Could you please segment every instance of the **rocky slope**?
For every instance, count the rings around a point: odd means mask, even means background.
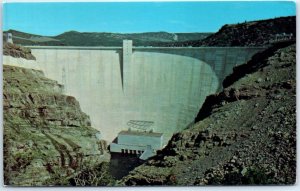
[[[292,34],[294,40],[296,36],[296,18],[294,15],[289,17],[283,17],[272,19],[263,20],[247,22],[237,24],[225,25],[217,32],[213,34],[202,40],[195,40],[183,42],[169,44],[169,46],[222,46],[265,46],[271,43],[275,40],[277,34],[281,35],[285,33],[286,34]]]
[[[244,70],[238,69],[228,78],[226,87],[222,92],[209,96],[198,116],[199,121],[190,128],[174,135],[166,147],[155,156],[144,164],[136,168],[120,181],[120,185],[216,185],[223,184],[227,185],[246,184],[294,184],[296,176],[296,78],[296,44],[290,45],[284,44],[278,44],[265,52],[268,56],[253,57],[246,65],[251,65],[252,70]]]
[[[4,43],[3,46],[3,55],[11,56],[13,57],[20,58],[24,58],[30,60],[35,60],[35,57],[31,54],[31,50],[28,48],[23,47],[10,43]]]
[[[74,97],[61,94],[62,86],[55,81],[45,78],[42,72],[35,70],[3,65],[3,109],[4,117],[3,121],[4,125],[4,183],[7,185],[23,186],[42,185],[68,185],[70,180],[82,171],[98,165],[104,161],[109,161],[109,155],[106,149],[106,142],[100,139],[100,132],[92,128],[89,117],[81,111],[78,101]]]

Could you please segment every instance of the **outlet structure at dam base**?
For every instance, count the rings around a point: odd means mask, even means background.
[[[32,54],[36,57],[36,61],[28,61],[24,59],[3,56],[3,63],[11,65],[42,70],[48,78],[55,80],[64,86],[64,93],[75,97],[80,103],[82,110],[90,116],[92,122],[92,126],[101,131],[102,138],[110,142],[117,137],[119,132],[130,129],[138,129],[142,131],[149,131],[148,126],[144,122],[151,123],[151,131],[163,134],[165,143],[175,133],[185,128],[193,122],[207,95],[214,93],[222,89],[222,80],[232,72],[233,67],[242,64],[251,59],[252,55],[265,48],[259,47],[137,47],[132,47],[132,41],[124,41],[123,47],[73,47],[31,46]],[[138,121],[135,125],[129,121]]]

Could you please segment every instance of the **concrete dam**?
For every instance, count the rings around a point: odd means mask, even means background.
[[[64,93],[75,97],[80,103],[82,110],[90,116],[92,122],[92,126],[100,130],[104,140],[112,141],[120,131],[130,128],[151,128],[154,132],[163,133],[165,142],[169,140],[172,134],[185,128],[192,123],[207,95],[214,93],[222,88],[222,82],[225,77],[232,72],[233,67],[245,63],[257,52],[264,49],[260,47],[163,47],[132,47],[132,41],[123,41],[123,47],[65,47],[31,46],[32,53],[36,58],[36,63],[4,56],[4,64],[16,65],[24,67],[42,70],[48,78],[53,79],[64,85]]]

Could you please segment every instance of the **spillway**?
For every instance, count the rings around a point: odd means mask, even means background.
[[[258,47],[249,48],[233,47],[202,47],[192,48],[132,47],[131,42],[124,42],[123,47],[43,47],[37,46],[31,47],[32,53],[36,58],[36,63],[19,63],[15,65],[41,69],[49,79],[53,79],[64,85],[64,93],[75,97],[80,103],[82,110],[90,116],[92,122],[92,126],[100,130],[103,138],[109,141],[113,140],[121,130],[127,130],[130,126],[130,121],[142,121],[151,122],[153,131],[163,133],[166,141],[176,132],[182,130],[192,123],[207,95],[214,93],[222,88],[221,83],[226,76],[231,73],[233,67],[245,63],[254,54],[264,48]],[[4,64],[14,64],[16,59],[4,57]]]

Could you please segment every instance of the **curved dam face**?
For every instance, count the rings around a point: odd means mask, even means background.
[[[149,128],[156,132],[163,133],[165,142],[176,132],[185,128],[193,122],[207,95],[214,93],[221,88],[220,84],[226,75],[230,74],[234,66],[241,64],[250,59],[252,55],[263,48],[133,48],[129,45],[122,48],[54,47],[32,47],[32,53],[36,58],[38,65],[47,77],[55,80],[64,85],[64,93],[76,97],[80,103],[82,110],[90,116],[93,126],[101,131],[103,139],[112,141],[121,130],[126,130],[133,127],[137,127],[141,124],[151,124]],[[132,121],[140,121],[132,126]]]

